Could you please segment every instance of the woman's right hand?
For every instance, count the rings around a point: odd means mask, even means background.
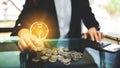
[[[34,35],[31,33],[30,32],[28,29],[21,29],[18,33],[19,38],[18,45],[18,46],[21,51],[21,52],[32,51],[37,51],[36,45],[40,44],[39,43],[38,38]]]

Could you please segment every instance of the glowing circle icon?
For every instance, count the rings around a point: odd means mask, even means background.
[[[48,26],[43,22],[36,22],[32,24],[30,28],[30,32],[36,36],[37,38],[42,40],[46,39],[47,36],[49,31]]]

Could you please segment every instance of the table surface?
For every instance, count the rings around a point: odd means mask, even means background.
[[[21,65],[20,61],[21,61],[20,58],[20,52],[17,48],[16,43],[17,42],[19,38],[16,36],[12,36],[14,37],[1,37],[0,40],[0,68],[20,68]],[[97,67],[93,60],[91,60],[91,56],[90,55],[88,56],[85,55],[89,55],[85,52],[82,59],[78,62],[72,64],[74,65],[72,66],[76,65],[74,66],[78,65],[77,66],[76,68],[78,67],[79,68],[78,66],[81,66],[82,68],[82,66],[86,68],[96,68]],[[67,48],[68,48],[68,43],[69,39],[46,39],[46,41],[50,41],[55,42],[53,43],[52,44],[53,46],[56,41],[59,41],[56,46],[58,47],[62,47],[60,46]],[[46,63],[46,67],[47,65],[48,67],[45,68],[49,68],[49,66],[51,63]],[[53,65],[58,65],[56,63],[52,63]],[[65,66],[66,68],[70,68],[69,66]],[[5,47],[8,47],[6,50]],[[22,61],[23,64],[25,62],[23,61]],[[74,67],[71,66],[71,68],[74,68]]]

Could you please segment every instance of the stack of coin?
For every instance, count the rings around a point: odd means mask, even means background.
[[[34,59],[33,57],[33,61],[36,62],[40,61],[47,62],[47,61],[52,62],[58,62],[58,61],[66,65],[72,64],[70,63],[73,62],[80,60],[82,57],[82,53],[80,52],[75,51],[71,51],[67,48],[62,47],[58,48],[50,48],[52,49],[48,48],[43,49],[45,50],[39,51],[36,53],[37,55]]]

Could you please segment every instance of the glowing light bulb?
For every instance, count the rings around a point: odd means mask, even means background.
[[[30,32],[36,36],[37,38],[42,40],[46,39],[47,36],[49,31],[48,26],[43,22],[36,22],[32,24],[30,28]]]
[[[31,25],[30,30],[30,32],[35,35],[38,39],[39,43],[36,45],[37,49],[37,51],[45,50],[43,49],[45,48],[43,40],[45,40],[48,34],[49,30],[47,25],[43,22],[35,22]]]

